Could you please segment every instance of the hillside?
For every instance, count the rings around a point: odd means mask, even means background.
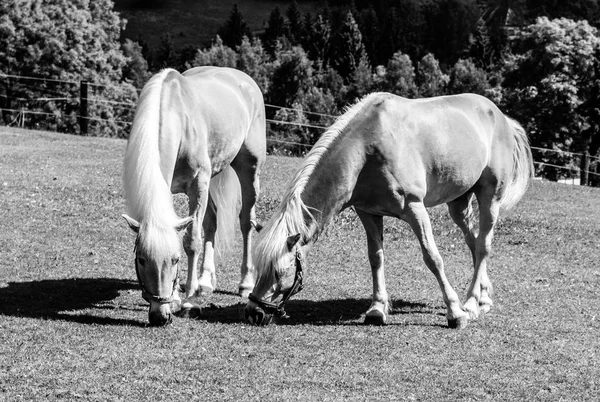
[[[291,2],[284,0],[155,0],[151,1],[135,0],[114,0],[115,8],[128,23],[122,37],[134,40],[141,38],[152,47],[158,46],[162,35],[170,33],[176,47],[194,46],[200,48],[208,46],[218,30],[225,22],[229,16],[234,4],[237,4],[251,30],[256,33],[265,29],[271,11],[277,6],[284,12]],[[325,3],[320,1],[298,1],[299,6],[303,13],[308,11],[315,13],[321,10]]]

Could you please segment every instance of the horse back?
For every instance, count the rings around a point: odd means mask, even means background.
[[[358,193],[374,187],[422,200],[429,206],[448,202],[469,191],[495,163],[494,144],[507,140],[498,136],[498,127],[506,124],[504,116],[493,103],[481,96],[468,94],[412,100],[389,94],[380,94],[365,108],[363,123],[353,124],[355,134],[362,132],[366,158],[362,175],[365,179],[364,183],[357,183]],[[383,181],[376,186],[372,185],[375,180]],[[376,175],[367,173],[377,171]]]
[[[257,145],[257,153],[265,148],[264,103],[260,90],[254,81],[244,73],[235,69],[212,67],[201,67],[190,69],[182,74],[172,71],[165,80],[161,102],[161,120],[166,124],[161,124],[161,148],[168,156],[162,160],[173,173],[174,191],[183,191],[199,170],[209,170],[213,176],[230,164],[243,146],[249,143],[263,143],[262,147]]]

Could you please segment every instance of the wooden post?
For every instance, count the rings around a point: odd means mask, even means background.
[[[80,81],[80,115],[79,119],[80,131],[80,135],[84,136],[88,134],[88,81]]]
[[[582,154],[581,158],[580,169],[580,185],[585,186],[589,185],[588,184],[588,174],[590,167],[590,160],[587,151]]]

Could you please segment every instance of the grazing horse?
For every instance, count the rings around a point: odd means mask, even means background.
[[[412,100],[386,93],[372,93],[350,108],[324,133],[311,150],[290,184],[277,211],[260,233],[252,251],[257,280],[245,310],[246,319],[253,324],[268,324],[274,316],[284,315],[283,304],[302,287],[302,267],[307,251],[332,219],[344,209],[353,206],[366,231],[369,260],[372,272],[373,284],[372,302],[366,314],[365,323],[385,324],[390,309],[384,278],[383,216],[392,216],[406,221],[412,228],[420,243],[424,261],[439,283],[447,309],[447,320],[450,327],[465,327],[467,321],[490,309],[492,286],[486,270],[494,228],[501,209],[511,208],[525,193],[533,173],[532,157],[525,132],[517,122],[507,117],[489,100],[477,95],[467,94]],[[463,232],[474,262],[474,273],[465,304],[461,304],[444,271],[444,265],[435,243],[427,207],[447,203],[451,217]],[[473,197],[479,208],[479,229],[474,228]]]
[[[260,89],[250,77],[238,70],[214,67],[192,68],[182,74],[172,69],[166,69],[152,77],[142,90],[125,154],[123,182],[128,215],[123,215],[131,229],[137,234],[135,252],[135,268],[144,298],[150,303],[149,320],[152,325],[163,325],[172,322],[171,302],[180,302],[177,290],[181,242],[178,232],[185,230],[183,245],[188,258],[188,274],[186,286],[186,298],[181,306],[183,315],[193,313],[199,308],[198,293],[211,293],[216,285],[214,254],[215,234],[223,226],[232,228],[241,189],[241,209],[239,218],[243,241],[243,254],[239,291],[242,296],[247,296],[254,286],[254,271],[250,254],[251,230],[256,225],[255,204],[259,191],[259,173],[266,157],[266,133],[264,103]],[[189,216],[180,220],[174,209],[171,193],[186,193],[189,200]],[[199,279],[198,274],[198,262],[201,251],[203,255]]]

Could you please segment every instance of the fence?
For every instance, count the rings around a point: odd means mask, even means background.
[[[103,97],[103,86],[85,81],[69,81],[0,74],[0,124],[25,128],[40,129],[88,135],[126,138],[129,132],[135,109],[135,100],[127,101],[116,101]],[[266,103],[267,114],[274,117],[266,119],[270,129],[267,137],[269,152],[292,155],[301,155],[307,153],[318,136],[338,117],[332,115],[289,108]],[[600,186],[600,158],[583,154],[536,147],[532,147],[537,176],[573,184],[578,184],[583,173],[589,179],[590,185]],[[589,157],[589,169],[582,171],[580,158]],[[569,162],[561,165],[548,161],[558,159]],[[43,92],[48,96],[30,96]],[[293,117],[299,115],[305,117],[299,121]],[[288,120],[283,120],[281,116],[288,116]],[[102,114],[109,109],[114,112]],[[548,158],[549,154],[555,155],[555,158]],[[312,123],[316,120],[324,124]]]

